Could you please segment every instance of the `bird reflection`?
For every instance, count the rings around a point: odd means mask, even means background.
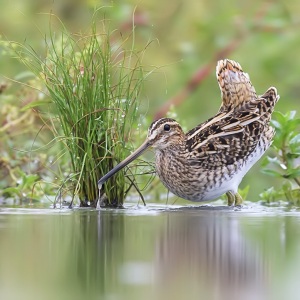
[[[199,209],[196,215],[192,209],[186,213],[170,213],[166,219],[165,229],[157,241],[156,246],[155,277],[157,281],[156,285],[160,286],[159,291],[160,295],[164,289],[165,300],[171,297],[178,299],[185,296],[179,293],[186,293],[188,287],[189,293],[194,296],[201,295],[207,299],[237,300],[244,299],[266,299],[268,276],[267,264],[263,259],[259,247],[252,242],[246,239],[238,219],[217,211],[205,210],[199,214]]]

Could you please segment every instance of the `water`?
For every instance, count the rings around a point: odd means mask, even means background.
[[[296,211],[285,211],[281,208],[247,207],[238,212],[225,207],[169,207],[152,205],[145,208],[133,206],[123,210],[92,210],[82,209],[68,210],[8,209],[4,208],[0,209],[0,299],[12,300],[23,299],[142,299],[206,299],[211,300],[299,299],[300,255],[300,213]]]

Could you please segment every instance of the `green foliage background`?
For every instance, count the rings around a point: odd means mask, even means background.
[[[238,61],[250,76],[258,94],[262,94],[269,86],[275,86],[281,97],[276,109],[284,113],[290,110],[299,110],[299,95],[300,89],[299,80],[300,60],[298,59],[300,51],[300,4],[297,0],[279,1],[244,1],[232,0],[228,1],[188,0],[161,1],[153,0],[138,1],[134,0],[122,1],[73,1],[69,0],[57,1],[16,1],[1,1],[0,20],[0,29],[3,40],[13,40],[33,46],[35,50],[43,52],[43,39],[49,28],[49,12],[56,14],[73,33],[82,31],[88,26],[90,13],[96,7],[103,6],[103,15],[110,20],[111,27],[119,30],[121,34],[132,30],[133,13],[136,27],[135,36],[136,50],[142,50],[147,45],[147,52],[144,59],[144,65],[156,70],[146,83],[141,101],[141,114],[146,117],[139,128],[143,137],[152,119],[160,112],[161,107],[186,87],[188,80],[197,72],[207,65],[211,66],[209,75],[203,80],[196,84],[197,88],[183,98],[179,105],[173,108],[179,120],[185,129],[189,129],[216,113],[220,104],[220,92],[216,82],[214,69],[218,58],[227,57]],[[0,103],[1,110],[0,127],[7,125],[7,116],[18,118],[22,116],[22,108],[30,102],[37,100],[39,96],[6,79],[6,77],[25,82],[31,79],[24,66],[14,59],[1,47],[0,60],[1,83],[8,86],[1,96],[0,101],[7,103],[9,97],[11,107],[4,106]],[[1,164],[0,183],[1,187],[6,186],[5,160],[16,157],[21,157],[23,153],[12,151],[13,146],[19,149],[30,149],[33,140],[43,124],[35,114],[25,118],[19,125],[0,132],[2,160]],[[240,187],[250,186],[248,198],[255,200],[264,189],[276,185],[276,178],[272,178],[260,172],[259,162],[249,173]],[[46,144],[52,134],[46,131],[37,138],[36,144]],[[29,158],[26,163],[34,173],[38,167],[33,167]],[[45,164],[51,155],[51,147],[45,158]]]

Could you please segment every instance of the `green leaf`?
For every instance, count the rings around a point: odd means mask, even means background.
[[[242,189],[239,189],[238,191],[240,195],[243,199],[246,199],[249,192],[250,186],[248,185]]]
[[[297,135],[293,137],[290,141],[291,144],[295,144],[298,143],[296,144],[300,143],[300,134],[297,134]]]
[[[272,157],[268,156],[266,159],[269,164],[270,165],[274,165],[280,167],[280,169],[284,169],[284,170],[286,169],[281,160],[277,157]]]
[[[32,102],[28,104],[23,107],[22,108],[20,111],[26,111],[26,110],[40,106],[46,105],[52,102],[51,101],[50,99],[48,100],[41,100]]]
[[[30,71],[26,71],[22,72],[17,75],[16,75],[14,79],[17,81],[24,80],[22,79],[32,78],[30,77],[34,78],[36,77],[34,73]]]
[[[3,193],[7,193],[7,194],[11,195],[11,196],[20,194],[20,192],[19,188],[15,187],[9,187],[2,190]]]
[[[263,168],[264,168],[268,166],[269,164],[269,158],[272,158],[270,156],[267,156],[263,157],[263,158],[261,162],[262,169]]]
[[[273,186],[265,191],[259,194],[260,198],[266,201],[271,202],[276,201],[274,200],[279,200],[283,198],[283,192],[281,191],[277,191]]]
[[[286,119],[284,115],[280,112],[278,111],[274,111],[273,114],[274,119],[275,119],[281,124],[285,123]]]
[[[290,181],[285,181],[283,185],[282,184],[282,189],[285,193],[289,192],[292,188],[292,185]]]
[[[35,181],[39,179],[39,176],[35,174],[32,174],[28,175],[24,175],[22,179],[23,183],[22,181],[22,184],[24,186],[32,185]]]
[[[278,130],[282,128],[282,123],[278,122],[280,121],[275,120],[271,120],[271,124],[274,128],[275,127],[276,130]]]
[[[297,111],[291,111],[285,115],[288,116],[289,120],[293,120],[295,118],[296,112]]]
[[[286,124],[284,128],[285,130],[285,132],[293,133],[291,132],[294,131],[300,124],[300,119],[292,119],[294,120],[289,120]]]
[[[300,196],[300,189],[295,189],[291,191],[291,195],[294,200],[298,200],[299,202]]]
[[[290,152],[286,154],[287,158],[292,160],[298,158],[300,156],[300,152]]]
[[[283,176],[280,172],[270,169],[264,169],[263,168],[262,173],[269,175],[273,177],[283,177]]]
[[[300,176],[300,168],[296,168],[298,169],[289,170],[286,174],[286,175],[283,176],[286,178],[296,178]]]

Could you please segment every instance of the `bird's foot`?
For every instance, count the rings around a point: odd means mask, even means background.
[[[229,190],[226,194],[228,199],[228,206],[234,206],[240,208],[242,205],[243,200],[241,196],[238,193],[234,193],[230,191]]]

